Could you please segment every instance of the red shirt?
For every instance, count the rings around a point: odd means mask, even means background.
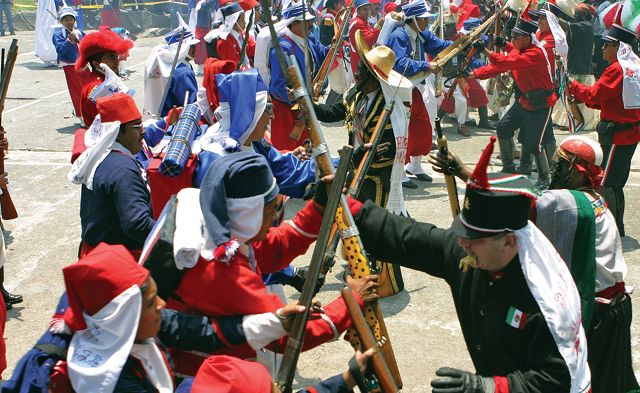
[[[349,40],[351,47],[351,51],[350,56],[351,66],[354,76],[356,75],[358,63],[360,62],[360,57],[358,53],[355,41],[355,35],[357,30],[361,30],[364,38],[367,43],[371,47],[375,44],[380,33],[378,29],[370,26],[368,22],[363,20],[356,15],[351,22],[349,28]]]
[[[230,60],[238,64],[240,61],[241,46],[232,33],[230,33],[225,40],[219,39],[217,41],[216,48],[219,60]],[[246,48],[246,55],[249,59],[251,64],[253,63],[253,59],[255,55],[255,51],[256,43],[252,36],[250,37]]]
[[[94,88],[100,84],[104,81],[104,75],[92,72],[88,78],[87,77],[88,82],[83,86],[81,93],[81,100],[80,104],[81,116],[87,129],[91,125],[95,117],[98,113],[98,111],[95,103],[89,98]]]
[[[600,116],[602,121],[614,122],[619,124],[630,123],[634,123],[640,121],[640,109],[625,109],[622,98],[623,76],[622,68],[618,60],[607,67],[602,75],[593,86],[588,86],[573,80],[569,88],[576,100],[585,103],[588,107],[601,110]],[[621,145],[633,144],[640,141],[640,126],[635,126],[627,130],[616,131],[613,136],[613,143]]]
[[[523,50],[513,49],[506,54],[492,52],[489,59],[491,64],[476,69],[474,73],[478,79],[488,79],[510,70],[518,87],[523,94],[519,99],[520,104],[527,110],[531,110],[532,107],[528,100],[524,97],[524,93],[528,93],[533,91],[542,89],[547,90],[554,90],[554,85],[550,77],[547,61],[541,49],[531,43],[528,47]],[[551,95],[546,98],[547,107],[551,107],[555,105],[557,97],[554,91]]]

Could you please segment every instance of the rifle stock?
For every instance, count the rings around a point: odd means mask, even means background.
[[[342,21],[337,33],[334,37],[330,49],[312,83],[312,91],[314,99],[319,97],[332,65],[338,52],[338,47],[342,44],[354,3],[353,2],[346,8],[341,10],[342,16]]]
[[[2,74],[0,77],[0,140],[3,139],[5,134],[4,129],[1,124],[5,101],[8,90],[9,84],[17,57],[18,48],[17,43],[18,43],[17,39],[13,39],[6,57],[6,61],[2,67]],[[2,194],[0,197],[0,204],[2,219],[9,220],[19,217],[17,211],[7,188],[3,186],[2,190]],[[5,173],[4,164],[5,152],[3,148],[0,148],[0,174]],[[4,55],[4,48],[2,51]]]
[[[291,393],[297,361],[303,345],[305,332],[311,306],[315,293],[317,279],[319,275],[326,248],[328,244],[330,233],[338,206],[342,198],[342,190],[354,148],[345,146],[342,150],[340,164],[336,172],[325,209],[320,230],[313,253],[307,277],[304,283],[299,302],[306,308],[304,312],[295,316],[291,330],[286,345],[283,360],[275,382],[283,393]]]
[[[445,173],[445,181],[450,204],[451,211],[454,218],[457,217],[460,212],[459,202],[456,184],[454,175],[452,174]],[[439,150],[439,155],[444,158],[448,158],[448,144],[446,136],[444,136],[441,128],[440,119],[436,117],[435,121],[437,136],[437,143]]]
[[[476,29],[472,32],[458,38],[450,45],[439,53],[432,61],[436,63],[441,68],[449,61],[465,48],[469,44],[478,39],[484,32],[496,19],[496,17],[506,9],[506,4],[498,11],[488,18]],[[433,71],[428,70],[416,74],[409,79],[415,84],[426,77]]]
[[[380,353],[380,347],[369,327],[363,314],[351,290],[347,287],[343,287],[341,293],[346,305],[352,320],[352,324],[361,339],[363,352],[371,348],[375,348],[375,352],[371,359],[371,365],[378,379],[380,389],[384,393],[397,393],[398,391],[395,385],[390,371],[384,356]]]
[[[302,76],[294,55],[290,55],[289,60],[289,66],[287,72],[292,83],[293,93],[305,116],[316,162],[316,166],[322,176],[334,174],[333,165],[328,152],[328,148],[315,113],[310,96],[302,82]],[[363,246],[356,227],[355,222],[349,208],[346,195],[342,195],[339,209],[335,216],[336,225],[344,244],[348,244],[352,251],[353,258],[349,258],[350,268],[355,278],[361,278],[371,274],[370,265],[365,255]],[[375,332],[378,339],[386,341],[382,349],[387,360],[391,366],[397,386],[401,387],[402,383],[384,321],[378,303],[374,302],[366,307],[365,313]],[[353,346],[357,346],[357,339],[352,333],[350,341]]]

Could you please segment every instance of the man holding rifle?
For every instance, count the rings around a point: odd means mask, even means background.
[[[427,55],[435,56],[452,42],[441,39],[427,29],[428,18],[434,15],[429,12],[429,7],[424,0],[416,0],[405,4],[402,8],[405,18],[405,24],[398,27],[392,32],[387,40],[387,44],[396,55],[394,70],[409,78],[426,71],[431,70],[438,72],[438,64],[428,61]],[[411,110],[411,120],[409,124],[408,157],[410,161],[406,168],[408,173],[416,176],[419,181],[432,182],[431,176],[427,175],[421,165],[422,156],[428,154],[432,146],[432,131],[433,127],[423,99],[424,95],[428,95],[435,103],[435,93],[431,80],[422,80],[413,90]],[[417,188],[417,185],[407,178],[402,185],[408,188]]]
[[[531,392],[587,392],[590,388],[590,372],[587,363],[586,341],[581,322],[579,295],[568,269],[544,235],[529,220],[532,194],[525,189],[491,186],[486,171],[496,138],[491,139],[468,183],[462,210],[450,229],[440,229],[433,225],[394,215],[368,201],[359,209],[355,219],[365,247],[374,257],[393,261],[398,264],[442,278],[449,284],[462,330],[476,373],[444,367],[436,371],[437,378],[431,382],[434,393],[457,391],[470,393]]]
[[[327,54],[328,48],[321,44],[311,33],[315,17],[308,5],[301,1],[297,3],[292,2],[290,6],[282,12],[283,20],[288,24],[277,42],[286,56],[294,55],[305,79],[305,83],[308,74],[313,79]],[[287,91],[286,78],[278,60],[276,48],[271,48],[269,56],[270,72],[269,90],[274,106],[274,118],[272,122],[272,144],[280,150],[292,150],[304,144],[304,140],[308,138],[308,134],[304,124],[304,120],[300,118],[300,110],[293,106]]]
[[[511,33],[511,44],[507,45],[508,54],[503,54],[483,49],[490,61],[489,65],[477,69],[468,77],[480,79],[488,79],[509,71],[512,73],[515,83],[517,100],[502,118],[497,127],[497,133],[503,165],[502,171],[508,173],[516,173],[513,158],[514,148],[512,140],[516,129],[520,129],[519,138],[523,148],[522,156],[533,155],[538,169],[538,180],[534,186],[541,191],[547,188],[550,180],[548,161],[544,146],[556,146],[552,128],[551,113],[557,100],[553,80],[551,64],[542,45],[531,36],[539,29],[536,23],[520,18]]]
[[[345,120],[350,134],[348,143],[359,147],[354,154],[354,166],[358,167],[366,149],[371,146],[373,135],[378,127],[382,135],[376,148],[376,156],[356,197],[361,201],[372,200],[377,206],[386,207],[391,191],[391,176],[396,154],[396,139],[391,121],[387,120],[385,124],[378,124],[384,113],[386,102],[379,80],[385,78],[381,70],[390,69],[396,60],[390,48],[382,46],[364,53],[361,45],[358,50],[362,54],[355,79],[358,84],[348,92],[346,100],[332,105],[318,104],[315,108],[319,121],[330,122]],[[376,265],[381,269],[380,278],[380,296],[384,297],[402,291],[404,284],[399,266],[377,260]],[[391,70],[386,78],[391,86],[399,84],[402,76]],[[398,183],[399,193],[403,195]]]

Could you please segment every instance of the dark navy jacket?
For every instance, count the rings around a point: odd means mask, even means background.
[[[80,212],[83,242],[92,247],[102,242],[110,244],[122,244],[129,249],[134,250],[141,249],[145,239],[155,222],[152,215],[149,190],[143,169],[136,159],[128,154],[114,150],[110,152],[101,164],[96,169],[93,182],[93,191],[82,185]]]
[[[78,48],[78,44],[74,43],[67,39],[69,33],[67,31],[64,27],[59,27],[54,30],[52,41],[56,49],[58,62],[63,62],[71,64],[75,63],[78,57],[79,53]],[[80,30],[81,35],[80,39],[86,34]]]

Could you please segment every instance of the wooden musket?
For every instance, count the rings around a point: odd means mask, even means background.
[[[450,204],[451,211],[454,218],[458,216],[460,212],[460,208],[455,178],[453,173],[445,173],[445,181]],[[440,119],[436,117],[435,122],[437,137],[437,143],[439,151],[438,155],[445,159],[448,159],[448,144],[447,139],[444,135],[441,128]]]
[[[332,65],[337,55],[339,48],[343,43],[346,30],[348,26],[349,19],[354,5],[354,1],[348,7],[341,10],[336,17],[336,24],[339,20],[340,22],[339,26],[336,26],[332,43],[326,56],[312,83],[312,90],[313,98],[315,99],[319,97],[330,71]]]
[[[6,58],[6,62],[2,64],[0,80],[0,140],[4,138],[5,133],[2,125],[2,115],[8,90],[9,84],[17,57],[18,51],[18,43],[17,39],[13,39],[9,48]],[[2,194],[0,197],[0,206],[3,219],[8,220],[14,219],[18,217],[18,214],[11,198],[9,191],[6,187],[2,187]],[[3,148],[0,148],[0,174],[4,174],[4,162],[5,152]],[[6,50],[2,49],[2,58],[4,59]]]

